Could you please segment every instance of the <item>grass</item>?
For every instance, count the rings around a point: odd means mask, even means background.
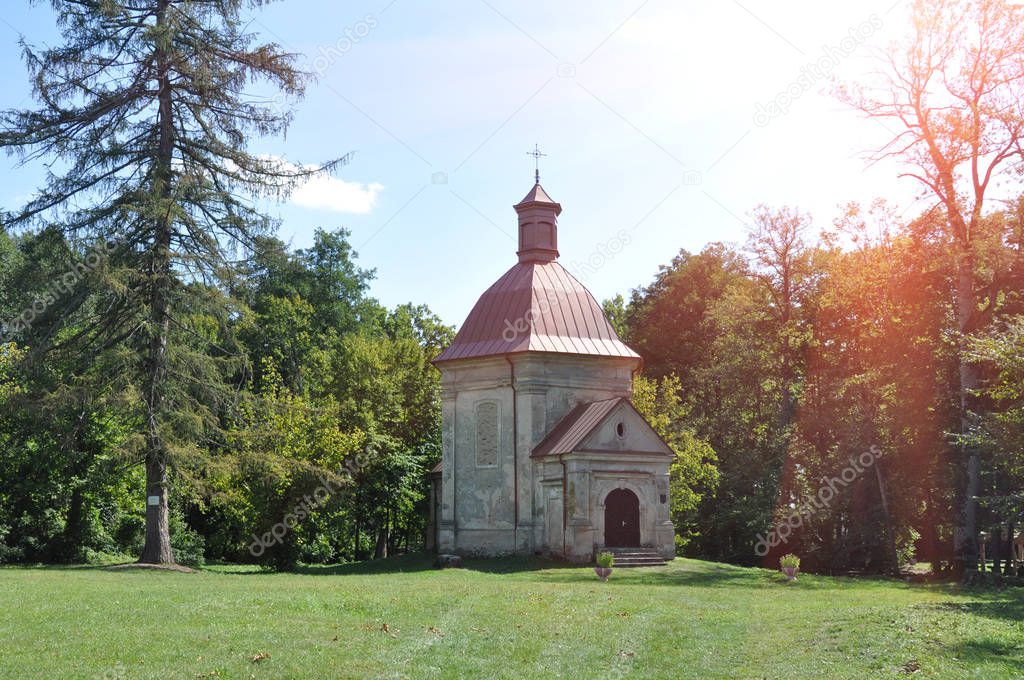
[[[1024,596],[1020,589],[965,591],[952,586],[914,585],[879,579],[845,579],[804,575],[789,585],[779,573],[680,559],[663,568],[615,571],[608,583],[599,583],[591,569],[522,559],[469,562],[466,569],[437,571],[423,555],[376,562],[274,575],[239,567],[211,567],[194,574],[110,570],[94,567],[0,568],[0,678],[422,678],[426,677],[709,678],[1010,678],[1024,676]]]

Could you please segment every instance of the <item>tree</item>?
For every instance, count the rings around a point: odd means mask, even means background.
[[[710,244],[699,255],[682,252],[668,266],[662,267],[651,285],[634,291],[627,313],[627,340],[643,357],[648,378],[678,375],[678,393],[686,409],[688,426],[717,453],[719,480],[713,491],[702,496],[689,551],[709,558],[750,564],[755,561],[756,534],[766,531],[771,520],[785,449],[779,426],[777,331],[769,312],[772,303],[765,288],[751,278],[749,265],[740,251],[721,244]]]
[[[626,301],[622,294],[618,294],[614,297],[603,301],[602,308],[606,317],[620,338],[624,338],[628,330],[626,324],[627,312]]]
[[[972,426],[973,395],[979,386],[979,372],[966,357],[966,339],[987,321],[999,282],[986,279],[978,264],[977,238],[985,213],[987,197],[995,181],[1019,168],[1024,157],[1024,118],[1019,102],[1024,101],[1024,21],[1021,8],[1002,0],[916,0],[913,9],[913,28],[908,40],[887,52],[876,82],[843,86],[837,91],[840,98],[871,117],[895,121],[901,131],[873,155],[874,159],[893,158],[909,167],[903,175],[919,181],[924,195],[933,198],[945,217],[947,242],[956,261],[955,310],[961,345],[959,396],[961,416],[960,431],[966,467],[963,507],[962,559],[968,580],[977,566],[977,497],[980,490],[979,457],[968,445]]]
[[[682,389],[687,391],[694,387],[693,371],[713,340],[716,330],[706,315],[717,299],[721,298],[735,277],[746,275],[747,266],[738,252],[720,243],[707,245],[699,255],[681,251],[669,265],[662,266],[651,284],[633,291],[626,317],[627,332],[625,340],[645,359],[645,369],[652,377],[663,377],[673,373],[679,377]],[[688,351],[680,354],[679,347],[686,347]]]
[[[233,265],[231,247],[250,248],[272,225],[250,200],[258,196],[283,197],[298,182],[316,172],[328,171],[342,159],[310,170],[246,151],[251,137],[281,134],[291,117],[248,89],[261,80],[297,99],[304,91],[307,76],[294,67],[294,57],[272,44],[255,45],[255,36],[244,31],[243,9],[263,4],[257,0],[50,0],[63,37],[63,45],[37,50],[27,45],[23,52],[39,108],[3,112],[0,145],[26,162],[61,158],[35,197],[20,210],[4,216],[5,227],[24,227],[45,223],[56,224],[68,238],[114,244],[123,261],[108,283],[122,293],[115,302],[99,309],[89,325],[64,342],[75,344],[82,353],[127,342],[140,354],[137,370],[145,408],[143,457],[146,471],[146,538],[140,562],[174,562],[168,522],[168,466],[178,443],[187,446],[192,419],[175,415],[197,405],[181,382],[200,379],[179,362],[176,340],[193,332],[182,318],[191,289],[185,282],[214,279],[218,272]]]
[[[691,541],[698,536],[697,511],[704,497],[713,496],[719,481],[719,474],[716,467],[717,457],[711,445],[699,438],[686,424],[689,416],[680,396],[680,381],[675,375],[659,380],[638,376],[634,379],[632,400],[637,409],[674,452],[675,458],[669,467],[670,477],[671,514],[676,530],[676,546],[680,551],[688,547]]]
[[[778,356],[780,379],[780,427],[785,428],[792,422],[796,407],[795,389],[801,365],[801,354],[807,344],[806,319],[801,319],[799,313],[812,284],[811,253],[805,238],[811,226],[810,216],[788,207],[774,209],[761,205],[754,210],[753,225],[748,235],[747,249],[751,256],[754,278],[762,283],[768,291],[778,336]]]
[[[1006,319],[988,334],[973,339],[970,348],[970,357],[974,362],[994,368],[991,379],[984,385],[983,392],[994,404],[992,411],[986,415],[978,432],[979,444],[993,451],[993,470],[997,480],[986,495],[987,505],[993,510],[999,524],[1021,525],[1024,521],[1024,416],[1024,315],[1015,315]]]

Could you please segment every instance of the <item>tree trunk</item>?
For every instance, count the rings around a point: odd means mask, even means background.
[[[973,391],[979,387],[979,376],[977,368],[966,360],[964,344],[968,334],[972,332],[972,323],[976,312],[977,304],[974,282],[974,259],[971,244],[961,244],[957,262],[957,318],[961,344],[959,356],[961,423],[961,435],[966,438],[970,431],[970,417],[973,401]],[[971,581],[978,568],[977,519],[977,497],[980,491],[980,463],[977,453],[964,441],[960,447],[966,463],[966,485],[964,498],[962,543],[959,549],[964,571],[964,581]]]
[[[166,386],[171,279],[172,193],[173,130],[171,88],[169,76],[169,59],[165,50],[158,48],[156,54],[159,110],[158,153],[154,178],[154,196],[160,196],[156,218],[150,277],[150,341],[146,380],[146,535],[140,563],[171,563],[175,562],[170,540],[167,489],[167,452],[160,426]],[[156,20],[158,25],[164,23],[169,0],[159,0]]]
[[[874,465],[875,469],[878,488],[882,506],[884,517],[886,537],[886,546],[889,560],[891,564],[891,574],[898,577],[900,573],[900,567],[898,554],[895,537],[895,530],[890,512],[886,488],[881,468],[881,461],[876,461]]]
[[[1005,546],[1007,553],[1007,574],[1012,577],[1018,577],[1018,566],[1014,542],[1015,536],[1015,525],[1012,521],[1007,525],[1008,539]]]
[[[1004,528],[1001,524],[992,528],[993,535],[991,552],[993,563],[992,573],[996,582],[1000,582],[1003,573],[1002,564],[1002,556],[1003,540],[1002,533]]]
[[[380,559],[388,557],[389,527],[389,522],[386,520],[378,529],[374,555],[374,559]]]
[[[77,482],[71,492],[69,504],[59,557],[61,561],[72,562],[78,561],[84,532],[84,496],[81,482]]]

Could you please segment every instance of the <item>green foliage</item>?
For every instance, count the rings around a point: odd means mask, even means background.
[[[426,307],[406,305],[388,311],[365,295],[369,272],[355,268],[344,231],[318,233],[311,249],[293,252],[266,238],[254,266],[236,272],[219,287],[191,286],[188,308],[178,311],[188,330],[177,328],[171,365],[182,380],[169,390],[178,409],[167,425],[177,442],[169,480],[172,486],[171,543],[179,560],[196,565],[204,559],[256,561],[249,547],[326,484],[332,492],[257,560],[272,567],[291,568],[301,562],[341,562],[421,545],[425,519],[425,471],[440,458],[438,375],[429,362],[453,335]],[[54,351],[27,365],[28,348],[0,343],[0,477],[12,481],[0,487],[0,542],[5,560],[109,561],[118,555],[139,554],[144,536],[140,438],[136,437],[141,402],[131,369],[143,359],[130,348],[115,348],[83,364],[72,352]],[[74,251],[60,238],[19,237],[9,262],[41,271],[61,271]],[[0,290],[0,308],[17,307],[36,284],[35,276],[17,276],[25,285]],[[63,319],[68,329],[77,329],[83,309]],[[93,296],[93,282],[83,280],[80,291]]]
[[[308,75],[294,67],[295,57],[274,44],[256,44],[256,34],[246,30],[243,9],[258,6],[237,2],[196,3],[186,0],[51,0],[61,37],[57,45],[38,48],[23,42],[24,57],[37,107],[0,112],[0,147],[24,161],[42,160],[48,168],[41,186],[24,205],[3,215],[4,227],[53,233],[72,255],[84,240],[98,248],[97,263],[88,267],[87,285],[70,286],[45,294],[37,332],[26,338],[38,353],[63,352],[80,367],[106,353],[122,353],[118,375],[133,381],[146,417],[134,418],[136,462],[146,465],[146,485],[139,496],[156,494],[160,503],[145,506],[151,525],[142,557],[147,563],[173,560],[167,523],[168,467],[196,468],[207,453],[202,443],[218,438],[222,411],[241,384],[230,380],[242,357],[227,331],[236,311],[225,293],[238,268],[275,224],[260,210],[259,198],[283,199],[299,182],[336,167],[344,158],[319,166],[296,165],[248,150],[255,139],[285,133],[292,116],[257,88],[265,85],[295,100],[302,96]],[[301,350],[304,328],[290,344]]]
[[[170,519],[171,543],[177,563],[193,567],[202,567],[205,563],[205,541],[203,537],[187,525],[179,514],[175,513]]]
[[[901,568],[913,564],[917,561],[917,543],[921,538],[921,534],[912,526],[904,526],[899,529],[895,539],[897,556],[897,563]]]
[[[21,393],[23,389],[16,371],[17,364],[24,358],[25,351],[18,348],[15,343],[0,344],[0,408],[5,407],[17,396]]]
[[[817,244],[812,240],[808,218],[795,210],[757,208],[745,251],[713,243],[696,255],[683,252],[646,287],[635,291],[626,314],[628,340],[643,353],[648,378],[678,378],[681,419],[696,439],[707,443],[716,453],[717,486],[700,496],[687,553],[743,563],[756,563],[758,538],[827,491],[830,501],[806,516],[777,551],[798,550],[812,569],[890,571],[914,558],[947,567],[952,559],[960,471],[948,433],[959,429],[955,329],[950,318],[956,262],[941,247],[936,233],[944,227],[931,213],[905,224],[881,201],[865,209],[853,204]],[[1020,348],[1005,345],[999,352],[979,341],[977,357],[994,371],[997,364],[1011,368],[988,395],[1000,414],[982,418],[978,444],[998,451],[1017,450],[1012,434],[1013,388],[1022,381],[1011,371]],[[1024,289],[1018,258],[1005,244],[1021,243],[1016,209],[986,219],[979,258],[1004,288]],[[872,446],[882,452],[876,463],[834,494],[826,485]],[[1005,315],[1022,304],[1018,293],[994,298],[992,307]],[[1003,499],[1011,499],[1015,481],[1010,465],[998,477]],[[637,401],[651,401],[638,384]],[[677,496],[689,499],[684,487]]]
[[[790,553],[781,557],[779,561],[780,568],[790,568],[794,569],[799,568],[801,560],[798,556],[792,553]]]
[[[596,562],[597,566],[604,568],[612,568],[614,564],[614,554],[610,552],[602,552],[596,557]]]
[[[972,338],[969,355],[972,361],[985,369],[989,377],[981,391],[990,402],[991,408],[981,419],[970,444],[985,452],[986,458],[993,470],[993,482],[982,500],[982,505],[1002,521],[1024,524],[1024,460],[1024,314],[1007,314],[991,332]]]
[[[710,444],[698,438],[688,424],[690,417],[680,395],[681,388],[679,378],[673,374],[659,380],[637,376],[633,381],[633,404],[675,453],[675,459],[670,466],[670,512],[677,531],[677,550],[684,550],[698,534],[697,511],[703,498],[714,494],[719,480],[719,474],[716,467],[717,457]]]
[[[614,297],[604,301],[602,304],[602,308],[606,317],[620,338],[625,338],[628,331],[627,318],[627,308],[625,299],[620,293]]]
[[[21,561],[24,556],[24,551],[20,547],[10,546],[7,542],[8,536],[10,532],[10,528],[5,525],[0,525],[0,564],[12,563]]]

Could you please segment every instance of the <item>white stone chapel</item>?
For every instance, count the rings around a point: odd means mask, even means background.
[[[669,515],[669,468],[673,452],[630,403],[632,379],[642,359],[620,340],[593,295],[558,262],[557,219],[562,209],[542,188],[539,181],[515,207],[519,223],[518,262],[482,294],[451,345],[434,361],[442,376],[443,458],[432,476],[431,530],[427,540],[440,552],[469,556],[540,554],[584,563],[606,548],[647,548],[668,559],[674,555],[674,528]]]

